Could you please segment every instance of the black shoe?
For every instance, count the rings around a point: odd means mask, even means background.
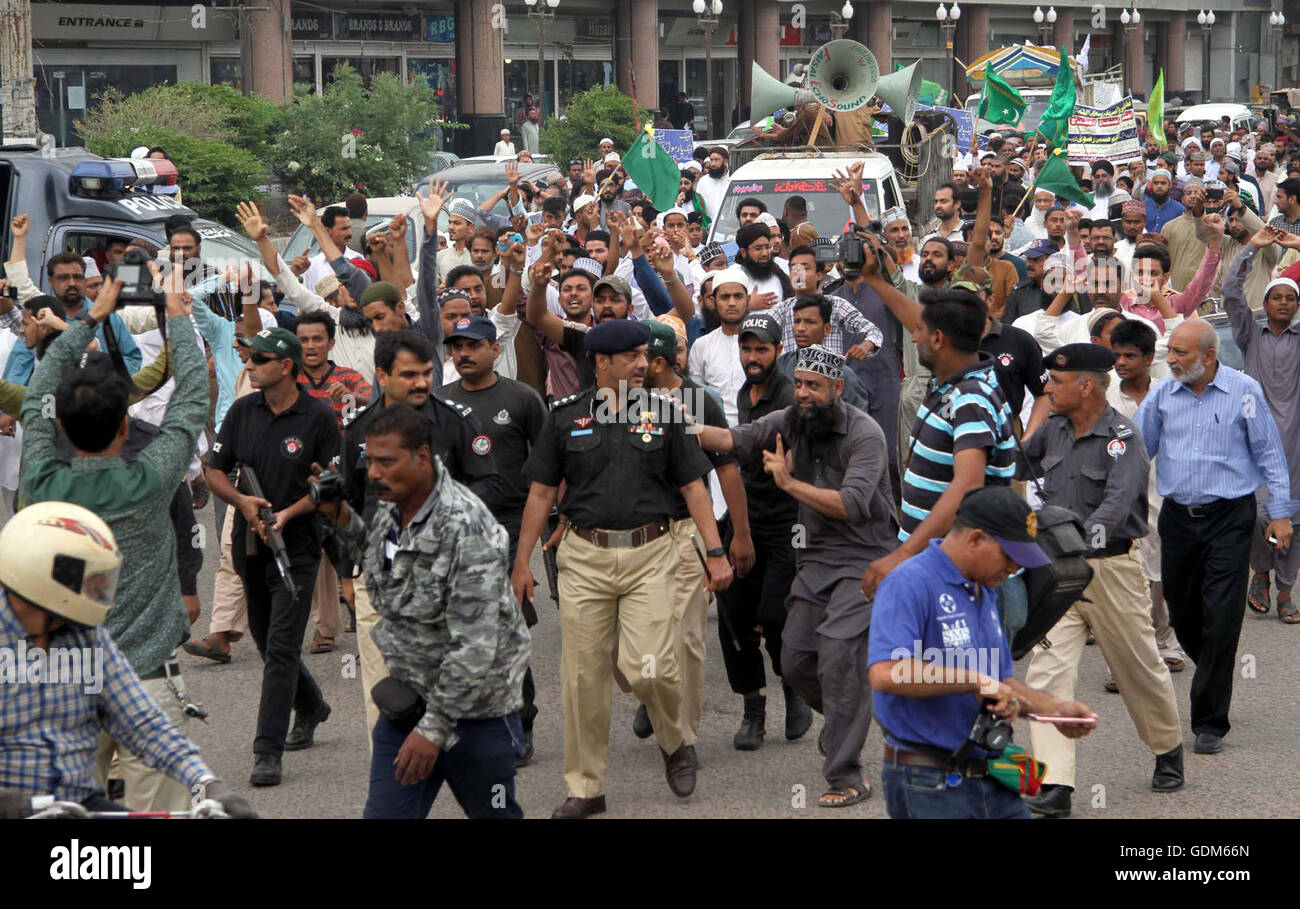
[[[534,755],[533,735],[532,730],[524,730],[521,746],[516,749],[515,765],[517,769],[524,766],[530,762]]]
[[[1194,752],[1198,754],[1215,754],[1220,752],[1223,747],[1222,737],[1213,733],[1197,733],[1194,746]]]
[[[568,797],[552,814],[552,819],[578,819],[605,812],[606,808],[605,795],[591,798]]]
[[[125,781],[121,779],[108,779],[106,785],[106,796],[108,800],[120,803],[124,800],[125,794]]]
[[[733,745],[737,750],[748,751],[755,751],[761,747],[765,733],[765,710],[766,698],[762,695],[751,695],[744,698],[744,711],[741,726],[733,738]]]
[[[1038,795],[1025,799],[1026,807],[1033,813],[1042,817],[1057,818],[1069,817],[1071,813],[1071,805],[1072,787],[1061,785],[1043,785]]]
[[[788,741],[793,741],[802,737],[811,727],[813,720],[813,714],[809,705],[788,685],[783,684],[783,690],[785,698],[785,736]]]
[[[700,764],[695,745],[687,745],[683,746],[687,751],[693,769],[698,771]]]
[[[1155,769],[1152,780],[1152,789],[1161,792],[1171,792],[1182,788],[1184,784],[1183,755],[1182,744],[1165,754],[1157,755]]]
[[[255,763],[250,779],[250,785],[257,787],[279,786],[282,777],[281,756],[267,753],[255,754]]]
[[[286,751],[302,750],[312,746],[314,742],[314,732],[317,726],[324,722],[329,718],[331,711],[330,706],[323,702],[321,711],[311,716],[305,716],[300,713],[296,715],[294,723],[285,740],[284,747]]]
[[[633,731],[636,736],[641,739],[645,739],[651,736],[654,732],[652,724],[648,715],[648,711],[643,703],[637,709],[632,726]]]
[[[696,785],[696,772],[686,746],[682,745],[670,755],[661,748],[665,764],[665,776],[671,790],[677,797],[682,798],[688,797],[694,792]]]

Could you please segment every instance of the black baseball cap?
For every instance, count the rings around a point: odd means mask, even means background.
[[[781,327],[775,318],[768,313],[762,312],[746,316],[741,325],[739,336],[747,334],[753,334],[762,340],[775,344],[780,344],[783,335]]]
[[[487,340],[494,343],[497,338],[497,330],[491,319],[481,316],[458,319],[452,330],[445,335],[448,341],[454,338],[464,338],[474,340]]]
[[[984,531],[995,538],[1012,561],[1024,568],[1041,567],[1050,564],[1051,559],[1037,543],[1037,515],[1027,502],[1008,487],[998,486],[986,486],[968,492],[963,498],[957,510],[956,519],[965,526]]]

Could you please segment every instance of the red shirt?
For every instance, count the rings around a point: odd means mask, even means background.
[[[333,409],[341,432],[345,417],[354,413],[361,407],[369,403],[372,393],[371,386],[359,372],[350,368],[339,366],[329,360],[330,370],[319,381],[313,380],[304,369],[299,369],[298,382],[306,393],[315,398],[325,401]],[[331,397],[329,388],[336,383],[342,383],[348,388],[348,394],[337,400]]]

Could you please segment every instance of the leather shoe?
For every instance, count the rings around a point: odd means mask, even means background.
[[[1033,813],[1042,817],[1055,818],[1069,817],[1071,813],[1071,805],[1072,787],[1061,785],[1043,785],[1038,795],[1025,799],[1026,807]]]
[[[765,711],[766,697],[761,695],[752,695],[744,697],[744,711],[740,728],[733,737],[733,745],[737,750],[748,751],[755,751],[761,747],[765,733]]]
[[[255,763],[250,779],[250,785],[257,787],[264,787],[280,785],[282,776],[282,761],[280,755],[265,753],[255,754]]]
[[[681,799],[690,796],[696,788],[696,772],[691,760],[688,746],[682,745],[670,755],[661,748],[665,763],[665,775],[669,786],[673,793]]]
[[[1194,752],[1198,754],[1215,754],[1220,752],[1223,747],[1222,737],[1213,733],[1197,733],[1194,746]]]
[[[640,739],[645,739],[651,736],[654,730],[645,705],[641,704],[637,709],[632,726],[633,733]]]
[[[516,747],[515,764],[516,768],[520,768],[527,765],[532,759],[534,754],[533,734],[531,730],[525,730],[520,745]]]
[[[1171,792],[1182,788],[1184,784],[1183,755],[1182,744],[1165,754],[1157,755],[1155,769],[1152,780],[1152,789],[1161,792]]]
[[[813,720],[812,711],[809,705],[788,685],[783,684],[783,691],[785,699],[785,736],[788,741],[794,741],[802,737],[811,727]]]
[[[568,797],[552,814],[552,819],[579,819],[606,812],[606,806],[605,795],[592,798]]]
[[[322,707],[319,713],[306,716],[300,713],[296,714],[294,723],[284,742],[284,750],[289,751],[302,750],[311,747],[314,743],[314,734],[316,727],[328,719],[331,712],[330,706],[326,703],[322,703]]]

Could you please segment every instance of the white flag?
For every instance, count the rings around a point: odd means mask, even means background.
[[[1089,65],[1090,33],[1085,37],[1084,45],[1076,58],[1076,60],[1080,75],[1087,75]]]

